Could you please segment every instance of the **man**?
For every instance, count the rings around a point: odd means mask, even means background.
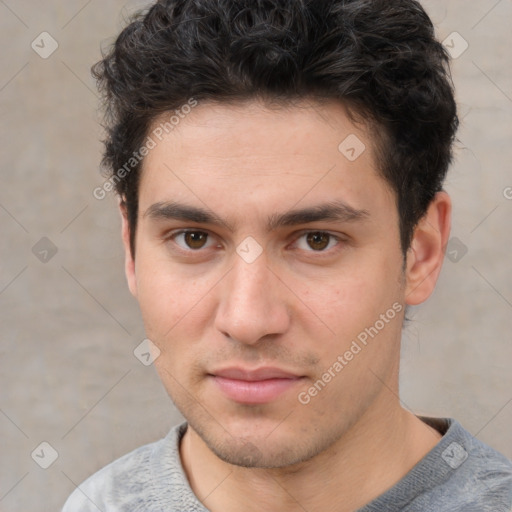
[[[512,504],[512,465],[507,459],[476,439],[453,419],[420,418],[399,406],[398,377],[401,331],[407,305],[420,304],[431,295],[440,272],[450,231],[451,201],[442,186],[450,161],[457,120],[446,55],[423,8],[415,0],[170,0],[158,2],[123,29],[110,52],[93,68],[106,102],[107,137],[104,164],[120,198],[126,274],[131,293],[138,299],[158,375],[187,422],[171,430],[165,439],[140,448],[105,467],[80,486],[68,500],[63,511],[369,511],[507,511]]]

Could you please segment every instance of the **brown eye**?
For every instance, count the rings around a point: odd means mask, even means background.
[[[325,249],[329,244],[331,237],[328,233],[318,232],[312,232],[307,234],[307,243],[313,250],[317,251],[321,251]]]
[[[183,233],[185,243],[189,248],[194,249],[201,249],[205,244],[207,240],[208,234],[203,232],[197,231],[191,231]]]
[[[183,251],[193,252],[195,251],[199,252],[202,249],[208,249],[208,243],[216,245],[214,239],[209,240],[209,234],[205,231],[198,231],[194,229],[188,231],[186,230],[179,231],[169,236],[167,240],[171,241]]]

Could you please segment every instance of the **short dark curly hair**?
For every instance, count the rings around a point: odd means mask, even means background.
[[[232,102],[259,98],[270,102],[287,103],[306,98],[338,99],[377,136],[379,171],[395,192],[400,222],[400,241],[404,257],[410,245],[415,228],[436,193],[441,190],[452,156],[452,146],[458,122],[447,53],[441,43],[436,40],[431,20],[418,2],[413,0],[163,0],[135,15],[93,69],[104,102],[106,137],[103,166],[126,207],[131,234],[131,250],[134,258],[138,207],[138,188],[142,160],[133,161],[133,155],[143,144],[153,123],[164,113],[179,109],[193,98],[197,101]],[[131,158],[134,165],[126,173],[126,164]]]

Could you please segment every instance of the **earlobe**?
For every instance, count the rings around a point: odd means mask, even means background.
[[[127,212],[125,203],[121,200],[119,204],[119,208],[121,216],[122,226],[122,238],[125,255],[125,273],[129,289],[133,296],[137,298],[137,285],[134,259],[131,252],[130,241],[130,228],[128,220]]]
[[[442,191],[436,194],[423,218],[419,222],[415,229],[413,238],[407,255],[405,302],[410,305],[416,305],[425,301],[433,292],[443,264],[445,249],[449,239],[451,224],[451,201],[449,196],[446,192]]]

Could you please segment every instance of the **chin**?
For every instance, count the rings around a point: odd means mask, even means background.
[[[214,432],[210,429],[196,429],[191,425],[212,453],[224,462],[236,466],[249,468],[273,469],[290,467],[310,460],[327,448],[329,444],[323,439],[316,443],[314,439],[310,439],[305,443],[304,438],[298,439],[286,432],[280,436],[274,435],[272,440],[268,439],[268,435],[258,435],[247,431],[243,437],[235,437],[224,429]]]

